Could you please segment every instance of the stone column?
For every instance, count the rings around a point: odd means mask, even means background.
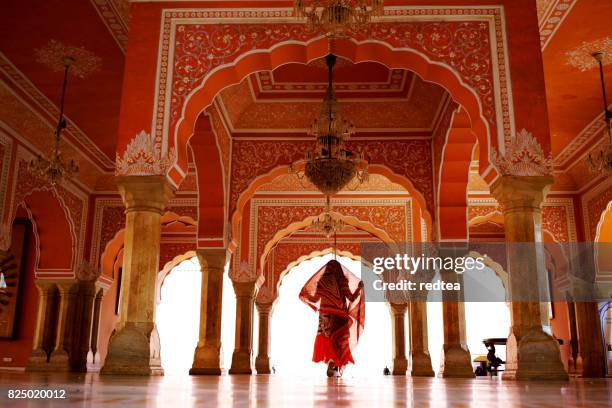
[[[257,374],[271,374],[271,370],[269,354],[270,342],[270,318],[272,307],[272,303],[256,303],[259,318],[258,353],[255,363]]]
[[[442,292],[442,301],[444,339],[439,376],[445,378],[473,378],[475,375],[473,370],[470,352],[467,345],[465,315],[465,307],[463,293],[463,279],[462,275],[457,273],[453,270],[444,270],[440,271],[440,279],[449,283],[459,283],[462,289],[456,292],[446,290]],[[440,248],[439,256],[444,258],[462,256],[465,254],[467,248],[456,247]]]
[[[159,258],[161,231],[161,216],[174,191],[164,176],[121,176],[116,179],[126,210],[126,218],[122,285],[120,319],[109,341],[108,352],[101,374],[162,375],[163,371],[161,366],[159,337],[155,323],[156,276],[159,266]]]
[[[200,317],[199,340],[194,353],[194,361],[189,373],[193,375],[221,375],[221,327],[222,307],[223,273],[228,260],[228,255],[225,248],[217,249],[198,249],[197,254],[201,267],[202,276],[201,291]]]
[[[258,287],[256,281],[241,282],[233,281],[233,285],[236,295],[237,302],[236,305],[236,319],[235,348],[233,353],[231,367],[229,371],[230,374],[252,374],[251,362],[252,352],[253,309],[254,301]]]
[[[74,281],[65,282],[57,283],[57,287],[59,291],[59,302],[57,316],[55,347],[50,356],[50,361],[51,369],[55,371],[70,371],[70,355],[72,343],[72,313],[74,310],[74,304],[77,290],[77,286]]]
[[[576,324],[578,352],[575,360],[576,370],[575,374],[581,377],[593,378],[598,377],[605,377],[606,373],[601,327],[597,303],[591,302],[574,302]]]
[[[91,330],[89,340],[89,349],[87,355],[87,372],[96,372],[100,371],[101,365],[100,356],[98,351],[99,329],[101,306],[101,302],[105,293],[105,289],[99,289],[95,297],[92,314]]]
[[[430,355],[428,349],[428,331],[426,301],[414,301],[409,303],[409,328],[410,350],[410,363],[409,367],[411,376],[416,377],[434,377],[434,372],[432,368]]]
[[[391,371],[392,375],[406,375],[408,364],[406,356],[405,324],[408,305],[404,303],[403,304],[395,303],[388,303],[392,316],[392,333],[393,345],[392,367]]]
[[[29,358],[26,369],[28,371],[33,371],[46,370],[48,363],[48,355],[45,349],[45,339],[48,335],[47,331],[50,329],[50,323],[53,311],[53,292],[55,288],[55,284],[51,282],[38,279],[35,283],[38,291],[38,303],[35,329],[33,339],[33,349]]]
[[[95,282],[91,281],[81,281],[78,285],[78,294],[75,306],[74,325],[72,334],[73,342],[71,349],[71,365],[73,370],[79,372],[87,372],[87,363],[88,353],[90,349],[90,342],[91,330],[93,322],[93,311],[95,302],[96,290]]]
[[[503,210],[507,248],[507,262],[512,323],[507,345],[507,360],[503,378],[519,380],[567,380],[568,376],[563,366],[558,342],[555,338],[543,331],[539,291],[541,278],[546,276],[546,272],[542,252],[534,243],[541,242],[541,207],[548,187],[554,180],[549,176],[500,176],[490,188]]]

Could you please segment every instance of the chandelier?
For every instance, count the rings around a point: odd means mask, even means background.
[[[322,218],[319,217],[312,222],[311,226],[314,230],[322,232],[328,239],[337,231],[343,228],[346,224],[342,220],[338,218],[334,218],[331,213],[331,208],[329,195],[326,198],[326,205],[324,214]]]
[[[306,18],[306,23],[309,30],[314,31],[323,31],[331,36],[343,36],[348,30],[358,30],[364,28],[370,22],[372,17],[382,15],[384,10],[384,0],[294,0],[294,7],[295,15],[300,18]]]
[[[599,51],[592,54],[592,55],[598,62],[600,70],[600,75],[604,107],[604,118],[606,125],[609,140],[607,145],[594,156],[590,152],[588,156],[588,162],[589,166],[593,172],[597,172],[605,174],[612,174],[612,111],[609,109],[607,100],[604,76],[603,63],[604,56],[603,52]]]
[[[296,172],[293,163],[290,167],[290,172],[296,174],[301,179],[305,177],[322,193],[327,196],[333,195],[345,187],[355,178],[361,183],[367,181],[368,175],[367,169],[368,163],[363,154],[356,154],[346,148],[345,143],[354,132],[354,126],[343,117],[333,89],[332,71],[336,61],[336,55],[330,54],[326,57],[328,72],[328,87],[324,98],[320,116],[313,121],[309,134],[315,137],[316,142],[315,149],[307,151],[305,155],[306,164],[303,172]]]
[[[64,60],[64,75],[60,105],[60,112],[58,122],[55,131],[55,140],[54,147],[48,159],[39,155],[29,163],[28,167],[31,173],[53,185],[59,184],[65,179],[69,178],[74,174],[78,172],[79,168],[73,159],[68,162],[64,160],[60,147],[61,131],[66,128],[67,123],[64,117],[64,103],[67,83],[68,73],[70,66],[76,59],[67,56]]]

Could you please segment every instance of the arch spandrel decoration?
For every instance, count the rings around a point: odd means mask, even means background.
[[[342,40],[329,44],[327,39],[315,38],[291,17],[291,9],[263,10],[163,10],[155,111],[152,139],[164,157],[177,157],[174,165],[169,171],[170,178],[178,184],[185,174],[186,160],[184,147],[192,133],[196,116],[210,104],[217,92],[257,70],[270,70],[286,62],[306,62],[323,56],[330,51],[354,61],[373,59],[391,67],[410,69],[426,80],[436,82],[444,86],[469,114],[481,148],[481,171],[489,170],[488,155],[490,147],[504,146],[500,141],[510,139],[514,132],[511,97],[502,7],[494,6],[482,8],[399,7],[388,10],[388,16],[397,21],[376,23],[368,34],[355,33],[350,41]],[[130,145],[127,141],[121,141],[120,146]],[[495,90],[494,83],[501,85]]]

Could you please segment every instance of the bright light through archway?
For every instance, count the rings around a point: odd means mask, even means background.
[[[298,294],[308,279],[334,256],[328,255],[303,262],[291,270],[284,278],[280,287],[278,300],[274,307],[271,322],[271,359],[278,375],[289,375],[300,378],[325,375],[325,367],[323,363],[316,364],[312,362],[312,352],[318,324],[318,315],[298,299]],[[355,365],[349,365],[344,372],[344,377],[381,376],[385,366],[391,366],[391,322],[390,313],[386,304],[377,302],[366,302],[366,310],[365,327],[357,347],[354,353]],[[339,261],[359,278],[361,274],[361,263],[345,257],[338,257]]]

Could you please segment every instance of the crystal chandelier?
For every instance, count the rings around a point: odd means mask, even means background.
[[[588,162],[590,169],[594,172],[602,173],[607,175],[612,174],[612,111],[609,109],[607,100],[604,76],[603,63],[604,56],[603,52],[599,51],[592,54],[597,61],[600,69],[600,75],[604,107],[604,118],[606,125],[609,140],[607,145],[594,156],[590,152],[588,156]]]
[[[342,220],[338,218],[334,218],[331,213],[331,208],[329,195],[326,198],[326,205],[324,214],[322,219],[319,217],[312,222],[311,226],[314,230],[318,231],[323,232],[326,237],[329,238],[337,231],[343,228],[346,224]]]
[[[331,36],[343,36],[348,30],[356,30],[364,28],[370,22],[372,17],[382,16],[384,9],[384,0],[294,0],[294,7],[295,15],[300,18],[306,18],[306,23],[309,30],[314,31],[322,31]]]
[[[327,196],[334,195],[355,178],[361,183],[367,181],[368,175],[367,171],[368,163],[363,154],[357,154],[345,148],[345,143],[354,132],[354,126],[343,117],[333,89],[332,71],[336,61],[336,55],[330,54],[326,57],[328,69],[328,86],[319,118],[313,121],[309,134],[315,137],[316,145],[314,150],[307,151],[305,157],[306,163],[303,173],[295,171],[293,163],[290,167],[290,172],[294,173],[301,179],[305,176],[320,192]]]
[[[55,132],[55,143],[52,151],[48,159],[40,155],[30,161],[28,167],[31,173],[53,185],[55,185],[77,173],[79,169],[78,165],[71,159],[68,163],[64,159],[60,147],[61,131],[66,128],[67,124],[64,115],[64,103],[67,83],[68,73],[70,66],[75,60],[71,57],[65,57],[64,76],[61,96],[59,120]]]

